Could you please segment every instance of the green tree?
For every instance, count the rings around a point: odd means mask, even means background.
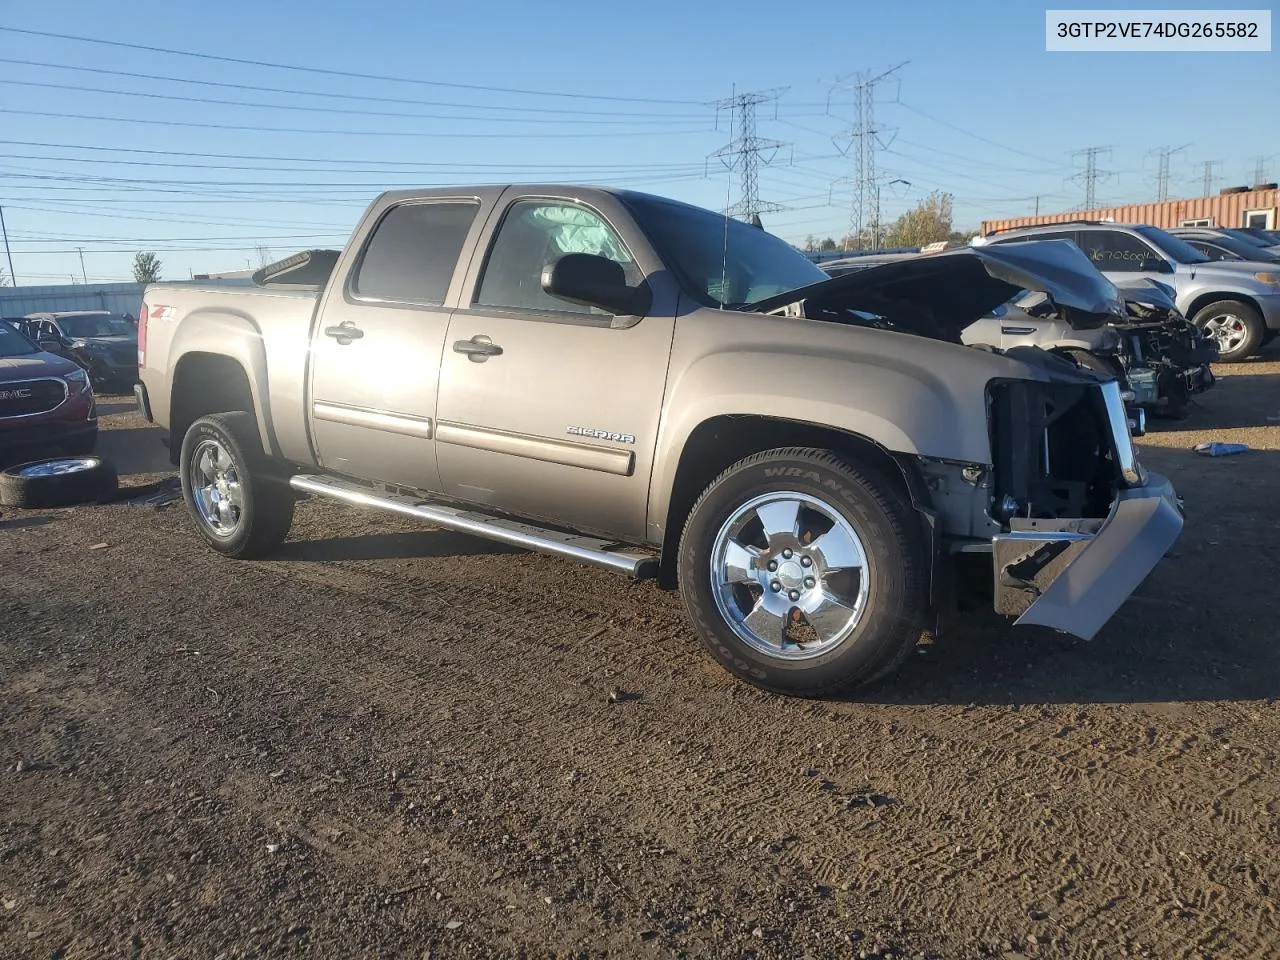
[[[836,251],[838,249],[838,245],[835,239],[831,237],[827,237],[821,241],[819,248],[821,251],[826,252]]]
[[[146,283],[157,282],[160,278],[161,262],[154,252],[140,252],[135,255],[132,267],[135,281],[139,283]]]
[[[952,233],[952,194],[935,190],[917,204],[915,208],[904,213],[896,219],[884,237],[884,245],[888,247],[919,247],[931,243],[948,240]]]

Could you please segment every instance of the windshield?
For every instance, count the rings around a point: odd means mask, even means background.
[[[59,317],[57,321],[65,336],[72,338],[79,338],[126,335],[133,332],[123,321],[115,319],[109,314],[90,314],[88,315]]]
[[[829,279],[828,275],[788,243],[758,227],[692,206],[653,197],[630,195],[622,199],[689,292],[705,305],[744,308],[773,296]]]
[[[1209,262],[1209,258],[1181,239],[1170,234],[1158,228],[1146,226],[1138,226],[1137,232],[1176,262],[1185,264]]]
[[[38,352],[38,348],[24,336],[16,331],[8,322],[0,322],[0,357],[11,357],[32,354]]]

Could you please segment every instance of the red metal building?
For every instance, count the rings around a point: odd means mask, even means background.
[[[1183,226],[1254,227],[1265,229],[1280,229],[1280,191],[1275,184],[1266,184],[1259,188],[1244,190],[1233,188],[1212,196],[1051,214],[982,221],[982,234],[1000,230],[1082,219],[1115,221],[1121,223],[1142,223],[1164,228]]]

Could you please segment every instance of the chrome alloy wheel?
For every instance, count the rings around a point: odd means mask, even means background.
[[[776,491],[753,498],[736,509],[720,527],[713,544],[710,569],[715,602],[722,617],[738,637],[763,655],[786,660],[803,660],[824,654],[844,641],[856,629],[865,612],[869,589],[869,564],[861,538],[839,511],[816,497],[796,492]]]
[[[225,539],[234,535],[239,527],[243,512],[243,493],[238,468],[226,448],[215,439],[204,439],[199,442],[191,457],[188,477],[195,507],[200,520],[214,536]]]
[[[100,461],[96,458],[59,458],[30,464],[13,471],[20,476],[27,477],[44,477],[62,475],[82,472],[94,469]]]
[[[1231,313],[1216,314],[1205,321],[1203,330],[1205,334],[1217,342],[1221,353],[1226,354],[1236,351],[1244,344],[1248,336],[1248,327],[1243,319]]]

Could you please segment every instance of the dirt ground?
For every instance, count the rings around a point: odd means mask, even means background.
[[[301,504],[291,539],[271,561],[227,562],[201,546],[180,507],[97,506],[3,517],[0,533],[0,958],[490,957],[1048,957],[1265,958],[1280,954],[1280,832],[1277,821],[1280,659],[1275,598],[1280,547],[1280,354],[1231,368],[1187,422],[1156,427],[1142,443],[1144,462],[1172,476],[1187,504],[1188,524],[1174,551],[1091,644],[1008,627],[992,615],[963,618],[886,684],[855,700],[813,703],[764,694],[729,678],[700,653],[676,595],[562,561],[316,501]],[[164,451],[122,398],[107,398],[103,449],[120,460],[125,483],[145,483],[167,468]],[[1253,452],[1212,460],[1187,451],[1199,439],[1245,440]]]

